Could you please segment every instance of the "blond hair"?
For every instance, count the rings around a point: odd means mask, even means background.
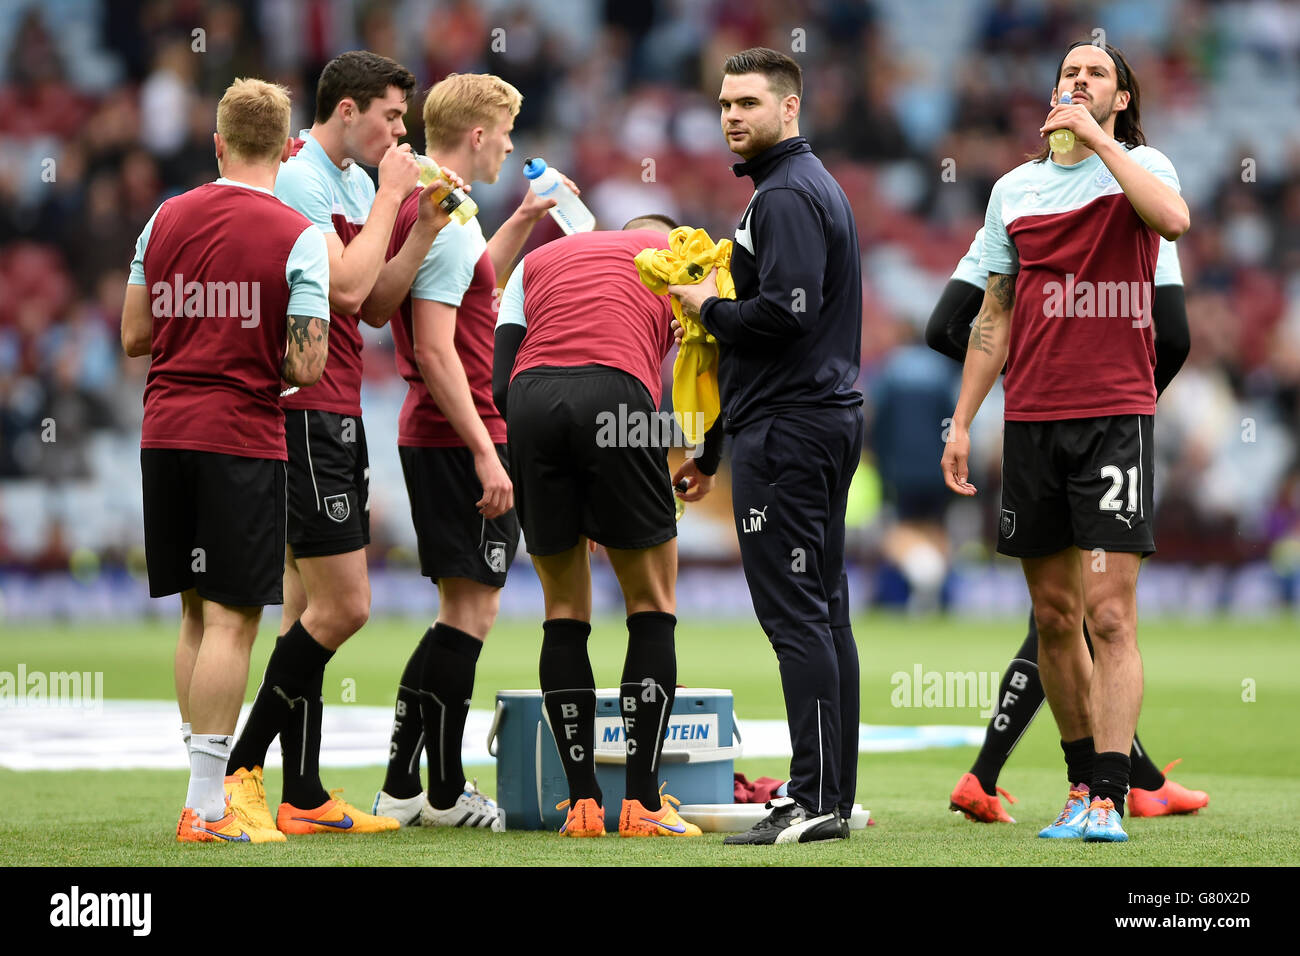
[[[452,73],[432,87],[427,93],[423,108],[426,143],[435,148],[453,147],[460,136],[478,126],[488,126],[500,121],[503,112],[512,119],[518,115],[523,97],[514,86],[492,74],[462,74]]]
[[[217,131],[235,158],[247,161],[278,161],[290,131],[290,94],[285,87],[254,78],[238,78],[228,87],[219,103],[217,111]]]

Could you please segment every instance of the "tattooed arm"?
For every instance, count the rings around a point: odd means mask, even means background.
[[[1008,353],[1010,325],[1015,295],[1015,276],[990,272],[983,302],[971,328],[963,371],[961,391],[952,419],[942,464],[945,481],[950,489],[962,495],[974,495],[976,490],[968,481],[969,428],[982,403],[1002,370]]]
[[[318,381],[324,369],[328,353],[328,343],[329,321],[320,318],[289,315],[288,320],[288,343],[281,370],[281,378],[292,385],[302,387],[309,386]]]

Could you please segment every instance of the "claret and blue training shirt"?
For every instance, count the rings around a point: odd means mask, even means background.
[[[1024,163],[1001,178],[993,188],[987,208],[979,268],[985,272],[1016,275],[1015,297],[1005,380],[1005,419],[1011,421],[1046,421],[1128,414],[1154,414],[1156,395],[1153,374],[1155,355],[1151,314],[1160,236],[1140,218],[1105,163],[1095,154],[1077,164],[1065,167],[1052,161]],[[1176,190],[1181,187],[1169,158],[1153,148],[1140,145],[1129,150],[1130,157]]]
[[[275,195],[284,203],[303,215],[324,234],[334,232],[346,246],[364,227],[375,198],[375,186],[366,171],[354,162],[340,170],[308,130],[302,130],[295,142],[293,155],[282,166],[276,178]],[[333,312],[327,365],[319,381],[308,389],[302,389],[282,399],[283,408],[317,410],[346,415],[361,415],[360,396],[362,373],[362,341],[356,316]]]
[[[284,418],[279,399],[281,366],[286,348],[288,315],[328,319],[328,256],[323,236],[301,215],[277,200],[268,190],[222,178],[165,201],[140,234],[127,283],[148,288],[152,318],[151,363],[145,387],[141,448],[183,449],[280,460],[286,460]]]

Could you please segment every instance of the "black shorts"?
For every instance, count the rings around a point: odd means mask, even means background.
[[[1039,422],[1005,421],[998,552],[1020,558],[1047,556],[1071,546],[1148,555],[1154,552],[1153,515],[1154,454],[1151,416],[1127,415]]]
[[[364,427],[360,417],[316,410],[290,409],[285,412],[286,445],[288,454],[288,542],[295,557],[316,557],[352,552],[369,545],[369,461]]]
[[[141,449],[146,557],[151,597],[161,597],[193,588],[204,599],[235,606],[259,606],[281,604],[286,518],[286,471],[284,462],[191,450]]]
[[[657,412],[644,385],[626,372],[599,365],[575,368],[533,368],[520,373],[512,380],[508,400],[508,444],[516,501],[528,553],[541,556],[556,554],[573,548],[583,536],[612,549],[644,549],[676,537],[675,508],[666,450],[672,443],[671,416]]]
[[[495,519],[484,519],[475,506],[483,495],[482,486],[475,471],[472,452],[466,447],[398,447],[409,498],[418,545],[421,573],[435,581],[444,578],[465,578],[498,588],[503,588],[518,545],[519,521],[514,508]],[[498,456],[506,466],[505,445],[497,445]]]

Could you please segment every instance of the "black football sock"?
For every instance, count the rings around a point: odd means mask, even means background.
[[[676,687],[676,664],[674,634],[676,619],[674,615],[662,612],[640,612],[627,617],[628,645],[620,688],[620,710],[623,718],[627,750],[626,765],[626,797],[640,801],[647,811],[654,812],[660,809],[658,774],[659,759],[668,718],[671,713]]]
[[[425,654],[420,685],[420,704],[428,772],[428,800],[435,809],[450,809],[464,790],[465,778],[461,756],[465,724],[472,695],[477,661],[482,648],[482,641],[465,632],[437,621],[432,630],[432,637]]]
[[[293,700],[305,696],[316,682],[314,675],[322,669],[332,654],[313,639],[298,620],[276,641],[248,718],[228,761],[227,772],[231,773],[242,767],[246,769],[264,765],[271,742],[283,731]]]
[[[539,675],[544,707],[567,779],[571,802],[592,797],[603,806],[603,795],[596,778],[594,757],[596,698],[594,678],[586,647],[590,631],[590,623],[571,619],[550,619],[543,622],[544,635],[539,662]]]
[[[1130,754],[1131,771],[1130,776],[1130,787],[1148,790],[1157,790],[1164,785],[1166,779],[1164,775],[1151,760],[1135,734]]]
[[[1061,746],[1064,753],[1067,765],[1067,773],[1071,787],[1079,783],[1090,784],[1095,772],[1094,767],[1096,755],[1093,736],[1089,736],[1072,742],[1061,741]]]
[[[1095,766],[1091,786],[1091,799],[1111,799],[1118,814],[1123,815],[1125,800],[1129,787],[1130,769],[1130,759],[1128,754],[1116,752],[1103,752],[1096,755]]]
[[[334,654],[321,647],[326,659],[316,669],[311,684],[293,706],[280,733],[283,767],[282,800],[302,810],[318,807],[330,799],[320,779],[319,765],[323,711],[323,698],[322,691],[324,666]]]
[[[424,658],[432,638],[433,628],[429,627],[425,632],[406,664],[400,678],[395,706],[387,769],[382,790],[391,797],[405,799],[419,795],[423,791],[419,765],[423,747],[423,728],[420,709],[419,690]]]
[[[1027,636],[1016,656],[1008,665],[1000,684],[997,710],[988,726],[983,744],[971,771],[979,781],[984,792],[991,796],[996,795],[996,784],[1003,767],[1041,707],[1045,698],[1037,666],[1038,634],[1034,618],[1031,610]]]

